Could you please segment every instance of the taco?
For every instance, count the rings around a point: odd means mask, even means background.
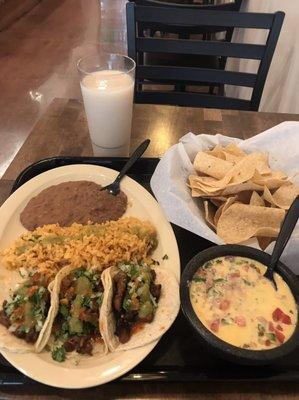
[[[162,336],[169,328],[175,319],[179,310],[179,286],[177,281],[174,276],[163,269],[156,267],[153,269],[145,263],[139,264],[131,264],[123,264],[118,267],[112,267],[104,271],[102,275],[102,279],[105,291],[101,312],[101,324],[103,336],[108,346],[110,351],[120,351],[139,347],[154,341]]]
[[[94,268],[89,269],[66,266],[56,276],[53,286],[53,293],[57,294],[51,306],[56,310],[48,331],[49,339],[47,345],[52,353],[52,357],[55,361],[62,362],[66,359],[68,354],[90,355],[99,354],[105,354],[107,349],[100,332],[99,314],[103,296],[103,288],[101,280],[101,272]]]
[[[49,313],[51,298],[51,294],[48,287],[50,279],[37,272],[27,275],[29,276],[16,286],[16,289],[11,293],[9,297],[4,300],[0,312],[0,348],[20,353],[27,352],[37,352],[41,351],[45,343],[43,339],[47,329],[47,321],[50,321]]]

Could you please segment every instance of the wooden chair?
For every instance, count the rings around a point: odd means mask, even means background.
[[[128,55],[137,62],[136,72],[135,103],[171,104],[175,105],[247,110],[258,110],[262,93],[284,18],[284,12],[277,12],[273,14],[253,13],[245,13],[226,11],[217,11],[172,7],[156,7],[140,6],[133,3],[127,3],[127,19]],[[140,24],[152,23],[170,26],[193,27],[199,26],[218,27],[265,29],[269,31],[266,44],[231,43],[227,42],[177,39],[150,37],[143,37],[138,35],[138,26]],[[197,56],[229,57],[260,60],[257,74],[231,71],[219,69],[171,65],[146,65],[140,62],[142,53],[178,54],[190,57]],[[250,100],[226,97],[223,93],[215,95],[195,92],[184,92],[160,90],[147,90],[143,88],[149,84],[153,85],[198,85],[203,82],[207,84],[243,86],[253,88]]]

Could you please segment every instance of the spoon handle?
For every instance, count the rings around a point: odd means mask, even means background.
[[[146,150],[149,144],[150,144],[150,140],[148,139],[147,139],[140,144],[130,157],[128,161],[124,166],[120,172],[115,180],[115,183],[120,181],[124,176],[127,172],[132,166],[143,154]]]
[[[279,234],[277,239],[272,253],[271,262],[269,268],[274,270],[283,251],[296,225],[297,221],[299,217],[299,195],[293,202],[286,215],[284,220]]]

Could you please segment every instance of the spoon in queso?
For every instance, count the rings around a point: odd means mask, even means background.
[[[151,140],[147,139],[141,143],[133,153],[119,173],[114,181],[110,184],[102,188],[101,190],[106,190],[111,194],[115,196],[120,192],[120,183],[121,179],[125,176],[128,171],[133,165],[143,154],[149,145]]]
[[[268,266],[264,276],[271,281],[275,289],[277,290],[277,285],[274,278],[274,272],[281,255],[287,244],[296,225],[297,221],[299,217],[299,196],[297,196],[290,207],[286,215],[281,228],[274,247],[271,257],[270,265]]]

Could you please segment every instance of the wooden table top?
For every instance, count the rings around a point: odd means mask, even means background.
[[[151,144],[144,156],[151,157],[159,157],[182,136],[190,131],[196,134],[204,133],[209,134],[219,133],[224,135],[246,139],[287,120],[294,120],[299,121],[299,115],[249,112],[224,110],[202,109],[167,106],[147,105],[135,105],[134,111],[131,147],[135,148],[138,143],[147,138],[151,138]],[[0,389],[0,398],[6,398],[39,399],[47,397],[56,398],[83,398],[90,399],[95,397],[105,399],[111,398],[128,399],[211,399],[221,400],[227,398],[234,400],[240,399],[244,400],[269,399],[294,399],[299,398],[299,384],[282,384],[278,382],[274,385],[256,384],[241,384],[237,387],[233,384],[220,384],[214,385],[199,383],[141,383],[120,382],[116,381],[103,386],[82,391],[71,391],[52,388],[42,385],[15,388],[9,387]],[[8,197],[14,180],[21,171],[30,164],[42,158],[60,155],[77,156],[89,156],[93,155],[84,112],[82,104],[76,100],[62,99],[55,99],[33,130],[0,181],[0,205]]]

